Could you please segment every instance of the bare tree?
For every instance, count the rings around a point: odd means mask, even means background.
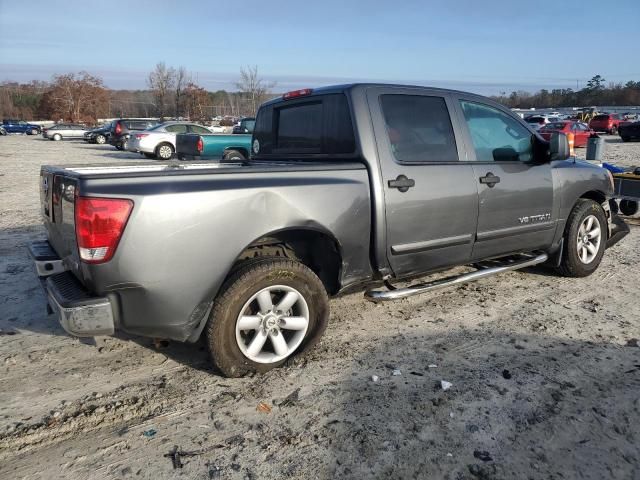
[[[54,76],[49,90],[44,93],[41,102],[41,110],[51,118],[62,118],[77,122],[87,120],[95,121],[98,117],[103,115],[107,112],[109,99],[108,92],[104,87],[101,78],[93,76],[84,71],[77,74],[72,73]]]
[[[170,96],[175,85],[176,81],[176,71],[171,67],[167,67],[164,62],[159,62],[154,69],[149,75],[147,82],[149,87],[153,92],[156,102],[158,113],[161,118],[166,116],[168,112],[168,106],[170,103]]]
[[[191,75],[189,74],[184,66],[180,66],[175,72],[175,113],[176,117],[180,117],[182,113],[182,108],[183,108],[185,88],[192,83],[191,79]]]
[[[251,114],[255,114],[259,105],[266,100],[270,90],[277,84],[274,82],[267,82],[261,78],[259,75],[257,66],[249,66],[240,68],[240,79],[235,85],[247,103]]]

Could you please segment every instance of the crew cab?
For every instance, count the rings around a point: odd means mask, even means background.
[[[9,133],[20,133],[30,135],[36,135],[40,134],[41,130],[40,126],[23,121],[10,119],[3,119],[1,127],[4,132]]]
[[[139,335],[194,342],[204,335],[214,364],[227,377],[265,371],[312,347],[320,338],[329,320],[329,297],[362,289],[370,301],[393,300],[506,271],[544,263],[567,277],[583,277],[595,272],[607,248],[624,236],[629,228],[608,209],[614,183],[608,170],[569,157],[567,137],[556,133],[548,143],[508,109],[484,97],[468,93],[431,88],[377,84],[355,84],[290,92],[259,107],[251,145],[251,160],[240,162],[179,162],[58,167],[43,166],[40,175],[40,204],[48,239],[30,245],[50,305],[69,334],[81,336],[109,335],[118,329]],[[423,276],[459,265],[475,265],[476,271],[395,289],[394,282]]]

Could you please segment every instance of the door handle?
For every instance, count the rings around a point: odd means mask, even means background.
[[[492,188],[498,183],[500,182],[500,177],[496,176],[491,172],[489,172],[484,176],[479,178],[480,183],[485,184],[489,187]]]
[[[400,175],[394,180],[389,180],[387,185],[391,188],[397,188],[401,192],[406,192],[410,188],[415,186],[415,181],[412,179],[410,179],[404,175]]]

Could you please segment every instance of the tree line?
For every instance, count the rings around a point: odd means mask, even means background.
[[[57,120],[94,123],[99,118],[132,117],[189,118],[193,120],[207,121],[216,116],[253,116],[259,105],[273,96],[271,92],[275,85],[261,78],[257,66],[242,67],[233,92],[222,90],[211,92],[198,85],[184,66],[174,68],[160,61],[149,74],[147,80],[148,90],[112,90],[105,87],[102,79],[87,72],[70,73],[53,76],[50,82],[32,81],[27,83],[5,82],[0,85],[0,118],[14,118],[28,120]],[[504,92],[491,98],[511,108],[544,108],[640,105],[640,81],[629,81],[625,83],[607,83],[601,75],[594,75],[582,89],[542,89],[537,92],[515,91],[508,95]]]
[[[188,118],[194,120],[207,121],[216,116],[252,116],[262,102],[270,98],[270,91],[276,84],[265,82],[259,75],[257,66],[242,67],[234,93],[223,90],[211,92],[198,85],[185,67],[171,67],[160,61],[147,76],[147,90],[112,90],[105,87],[101,78],[84,71],[53,76],[50,82],[36,81],[21,83],[6,81],[0,85],[0,117],[30,120],[47,120],[95,123],[99,118],[132,117]]]
[[[556,89],[542,89],[534,93],[523,91],[513,91],[508,96],[505,92],[491,98],[511,108],[550,108],[604,106],[640,106],[640,81],[629,81],[625,83],[615,83],[611,82],[607,84],[605,79],[600,75],[594,75],[582,89],[574,90],[570,88]]]

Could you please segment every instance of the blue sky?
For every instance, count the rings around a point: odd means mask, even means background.
[[[276,91],[354,81],[383,81],[448,87],[488,94],[519,89],[530,90],[583,86],[593,74],[601,74],[609,81],[640,80],[640,69],[636,47],[640,32],[640,0],[618,0],[607,8],[607,2],[586,0],[556,1],[513,0],[443,1],[277,1],[169,1],[161,0],[113,2],[76,1],[0,0],[0,80],[48,79],[55,73],[84,70],[102,77],[106,85],[113,88],[144,88],[146,75],[159,60],[173,66],[185,66],[205,89],[232,88],[242,65],[257,65],[262,76],[277,83]]]

